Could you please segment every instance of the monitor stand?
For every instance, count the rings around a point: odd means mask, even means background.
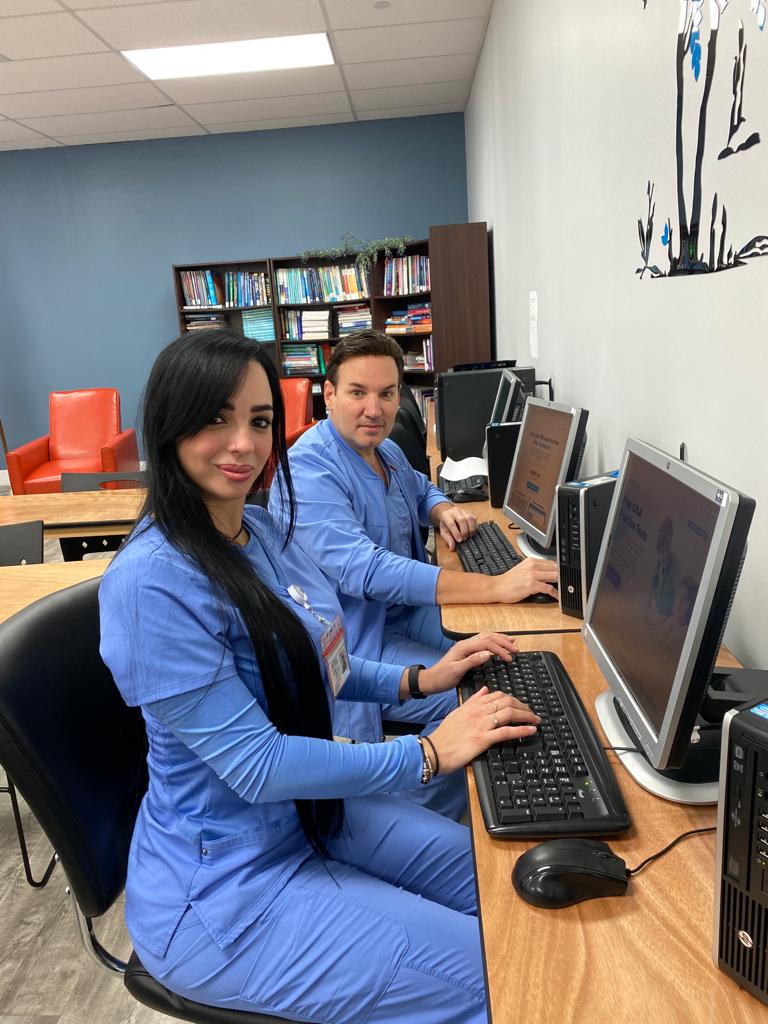
[[[526,557],[531,557],[556,561],[556,548],[555,543],[548,547],[543,546],[522,531],[516,538],[517,544],[522,555]]]
[[[616,754],[623,766],[640,786],[655,795],[670,801],[685,804],[716,804],[718,800],[718,781],[720,742],[720,731],[715,729],[702,735],[701,750],[696,749],[700,745],[692,746],[687,768],[662,771],[652,768],[644,753],[620,752]],[[597,698],[595,707],[601,724],[611,747],[639,747],[639,742],[618,708],[610,691],[604,691]]]

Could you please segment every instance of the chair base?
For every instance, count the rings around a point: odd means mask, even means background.
[[[139,960],[134,951],[127,965],[124,977],[125,986],[131,995],[139,1002],[167,1016],[197,1024],[288,1024],[288,1019],[282,1017],[260,1013],[235,1010],[201,1004],[177,995],[166,988],[148,973]]]
[[[7,793],[11,800],[12,808],[23,865],[25,876],[29,885],[34,888],[44,888],[48,882],[57,862],[57,856],[53,855],[41,879],[37,880],[33,877],[23,829],[16,791],[11,779],[7,778],[7,786],[0,786],[0,793]]]

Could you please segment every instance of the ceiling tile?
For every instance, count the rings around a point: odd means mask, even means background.
[[[107,53],[25,61],[14,63],[0,63],[0,94],[53,90],[80,87],[94,87],[115,84],[145,82],[146,80],[133,65],[117,54]]]
[[[366,29],[341,30],[334,33],[335,53],[342,64],[421,57],[446,54],[479,52],[485,26],[485,18],[472,18],[459,20]]]
[[[197,120],[207,126],[240,121],[256,121],[271,118],[300,117],[321,114],[351,114],[347,93],[337,92],[311,95],[248,100],[220,103],[187,105],[185,109]]]
[[[397,107],[420,106],[435,104],[452,104],[455,109],[464,109],[469,89],[469,82],[450,82],[411,86],[396,86],[385,88],[353,91],[350,96],[355,111],[386,109]]]
[[[169,103],[167,98],[149,82],[136,84],[36,92],[24,94],[0,95],[0,112],[9,117],[22,118],[119,110],[158,106]]]
[[[489,15],[493,0],[393,0],[388,8],[376,10],[370,2],[362,3],[358,0],[324,0],[330,24],[333,29],[361,28],[377,26],[468,18]]]
[[[343,69],[347,84],[350,89],[365,89],[391,86],[465,80],[469,82],[473,77],[476,61],[475,54],[456,54],[451,55],[344,65]]]
[[[38,133],[23,125],[10,121],[4,120],[0,122],[0,140],[5,141],[11,141],[25,139],[35,139],[40,137]]]
[[[108,46],[100,40],[69,13],[45,14],[5,19],[0,22],[0,52],[12,61],[72,54],[94,53],[107,50]]]
[[[242,74],[168,80],[162,81],[162,89],[167,95],[180,104],[218,102],[254,98],[297,95],[320,92],[342,91],[344,87],[339,68],[335,66]]]
[[[25,119],[25,123],[39,131],[57,138],[68,135],[92,134],[128,130],[135,130],[193,125],[193,121],[178,107],[172,105],[165,107],[73,115]]]
[[[385,119],[422,116],[437,114],[462,112],[457,110],[456,106],[451,104],[435,104],[435,105],[364,111],[359,112],[358,117],[361,121],[376,119]]]
[[[0,151],[7,151],[27,149],[37,149],[57,147],[61,145],[57,141],[40,138],[32,139],[9,141],[0,141]]]
[[[61,12],[64,8],[55,0],[0,0],[0,18],[5,17],[36,14],[40,13]]]
[[[60,136],[58,141],[70,145],[82,145],[137,141],[153,139],[198,136],[206,134],[204,130],[197,126],[187,126],[185,127],[149,129],[131,131],[111,132],[84,135]]]
[[[318,0],[257,0],[184,0],[186,1],[82,11],[80,17],[114,47],[121,49],[161,47],[325,31],[326,25]]]
[[[353,118],[352,114],[330,114],[305,117],[281,118],[244,122],[237,122],[225,124],[207,125],[209,131],[214,134],[236,133],[297,127],[351,122]]]

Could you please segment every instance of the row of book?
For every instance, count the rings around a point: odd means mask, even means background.
[[[246,307],[269,306],[271,301],[269,278],[265,272],[259,271],[226,271],[224,275],[224,284],[225,306],[230,307]]]
[[[275,272],[278,301],[282,304],[298,304],[335,302],[368,298],[367,282],[356,265],[341,266],[334,265],[322,267],[277,268]]]
[[[326,339],[331,335],[330,316],[330,310],[303,310],[287,309],[282,311],[285,339]]]
[[[184,308],[211,307],[215,308],[260,307],[269,306],[271,301],[269,279],[265,272],[247,271],[225,271],[223,277],[219,272],[210,270],[181,270],[179,274],[184,300]]]
[[[422,350],[405,350],[403,354],[404,358],[404,369],[414,371],[430,371],[434,370],[432,339],[431,335],[422,340]]]
[[[273,342],[275,338],[275,328],[271,308],[265,308],[242,311],[242,330],[246,337],[259,342]]]
[[[367,305],[361,304],[356,304],[343,307],[337,311],[338,327],[338,336],[342,338],[351,333],[360,330],[367,329],[371,329],[372,323],[372,317],[370,309]]]
[[[400,335],[407,334],[432,334],[432,325],[431,302],[418,303],[408,304],[405,310],[393,310],[385,323],[385,333]]]
[[[429,258],[426,254],[400,257],[388,257],[385,261],[383,294],[387,296],[412,294],[431,290]]]
[[[219,313],[212,312],[208,313],[189,313],[185,314],[184,321],[186,330],[191,331],[226,328],[228,326],[224,313]]]
[[[295,375],[304,376],[314,374],[325,374],[327,361],[330,357],[330,343],[321,344],[284,344],[281,349],[282,355],[283,369],[286,375]]]
[[[430,387],[420,387],[412,386],[411,389],[418,405],[425,423],[427,422],[427,416],[429,404],[434,400],[434,388]]]

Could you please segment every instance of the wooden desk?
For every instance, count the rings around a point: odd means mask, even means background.
[[[49,594],[102,574],[110,562],[109,558],[91,558],[83,561],[63,562],[55,562],[38,565],[19,565],[0,568],[0,623],[4,621],[33,602]]]
[[[656,1024],[681,1024],[692,1021],[728,1024],[768,1020],[768,1010],[714,967],[712,950],[715,833],[691,837],[631,880],[625,896],[588,901],[562,910],[544,910],[527,905],[515,894],[510,877],[516,858],[533,842],[491,839],[484,827],[471,769],[468,773],[472,832],[492,1024],[604,1024],[633,1024],[647,1021]],[[619,765],[617,754],[609,754],[633,823],[627,834],[607,840],[614,851],[632,868],[686,830],[715,824],[715,807],[694,808],[670,803],[643,791]],[[594,699],[606,686],[580,635],[561,634],[520,638],[523,650],[546,649],[555,651],[562,660],[595,722]]]
[[[464,636],[487,630],[518,634],[572,632],[580,632],[582,620],[562,613],[557,602],[523,602],[510,605],[492,604],[450,605],[440,606],[442,630],[449,636]],[[492,508],[488,502],[466,503],[461,507],[473,513],[479,521],[495,521],[515,547],[518,529],[508,530],[509,522],[501,509]],[[437,564],[448,569],[463,571],[457,554],[450,551],[438,531],[435,531]]]
[[[129,532],[143,503],[146,491],[142,488],[116,490],[43,494],[37,495],[0,495],[0,525],[4,525],[33,520],[43,520],[46,539],[77,536],[121,535]]]

